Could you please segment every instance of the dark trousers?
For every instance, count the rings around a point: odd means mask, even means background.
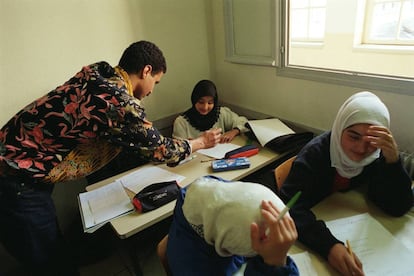
[[[74,263],[73,255],[68,248],[63,238],[57,222],[55,207],[51,195],[53,187],[44,184],[32,183],[13,176],[11,177],[0,177],[0,239],[7,251],[19,261],[25,268],[29,275],[79,275],[78,269]]]

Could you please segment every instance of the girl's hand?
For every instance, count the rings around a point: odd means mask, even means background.
[[[240,134],[240,130],[236,128],[235,128],[223,134],[221,137],[220,143],[228,143],[232,141],[236,136]]]
[[[399,159],[399,153],[397,144],[393,137],[391,132],[388,128],[381,126],[372,125],[368,128],[367,135],[368,136],[364,136],[364,140],[370,142],[371,145],[377,148],[381,149],[383,155],[387,163],[396,163]]]

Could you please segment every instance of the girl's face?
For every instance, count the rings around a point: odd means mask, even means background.
[[[364,140],[363,137],[367,135],[367,131],[370,125],[371,124],[356,124],[347,128],[342,132],[341,141],[341,146],[345,154],[353,161],[358,162],[362,160],[372,154],[377,148],[371,145],[370,142]]]
[[[198,100],[195,105],[196,110],[202,115],[207,115],[214,107],[214,98],[211,96],[205,96],[198,99]]]

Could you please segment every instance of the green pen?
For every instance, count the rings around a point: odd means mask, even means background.
[[[298,191],[289,201],[286,205],[285,207],[280,213],[277,218],[277,221],[281,220],[283,217],[296,202],[300,196],[301,195],[301,191]]]

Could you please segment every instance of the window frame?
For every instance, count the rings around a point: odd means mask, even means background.
[[[367,73],[351,71],[317,68],[301,66],[295,66],[289,65],[288,57],[289,41],[289,11],[288,0],[280,0],[275,3],[278,13],[276,14],[275,23],[279,28],[280,37],[277,51],[279,54],[280,65],[276,69],[277,76],[287,77],[333,84],[355,87],[370,90],[378,90],[395,93],[410,95],[414,95],[414,78],[409,78]]]

